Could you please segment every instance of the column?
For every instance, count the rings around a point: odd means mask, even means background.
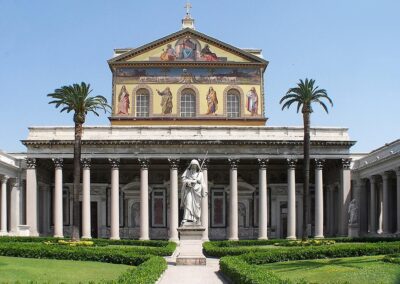
[[[237,173],[237,169],[239,161],[239,159],[228,159],[228,161],[230,165],[230,182],[229,205],[229,230],[228,239],[231,240],[238,240],[238,196]]]
[[[209,221],[208,198],[208,166],[209,160],[205,159],[202,164],[202,170],[204,183],[203,186],[204,186],[202,194],[201,209],[201,223],[202,225],[205,229],[203,233],[202,240],[205,241],[209,241],[208,230],[209,225]]]
[[[296,192],[295,173],[295,169],[297,160],[293,159],[287,159],[288,167],[288,203],[287,208],[288,206],[287,221],[287,239],[294,240],[296,239]],[[305,204],[302,205],[305,206]]]
[[[372,176],[369,178],[370,184],[370,228],[370,232],[371,234],[375,234],[377,232],[376,221],[376,209],[377,205],[376,198],[377,197],[376,190],[376,180],[374,176]]]
[[[10,224],[11,232],[14,236],[18,234],[18,227],[20,224],[20,184],[19,184],[17,179],[13,179],[11,183],[11,190],[10,211],[10,215],[11,213],[10,220]]]
[[[259,234],[258,239],[263,240],[269,239],[268,238],[267,230],[268,222],[268,211],[267,188],[267,169],[268,159],[258,159],[259,169],[259,219]]]
[[[178,232],[177,229],[179,225],[179,216],[178,193],[178,170],[180,159],[168,159],[170,166],[170,195],[169,193],[170,201],[170,207],[169,230],[169,241],[179,242]]]
[[[396,196],[397,194],[397,227],[396,234],[400,234],[400,167],[396,169],[396,175],[397,181],[396,183],[397,187],[396,192],[397,192]]]
[[[382,184],[379,184],[378,191],[378,197],[379,195],[378,202],[378,228],[377,232],[378,234],[382,234],[383,232],[383,196]]]
[[[342,167],[340,173],[339,201],[338,205],[339,215],[338,222],[339,236],[348,236],[348,222],[349,218],[348,213],[348,209],[350,201],[351,178],[350,169],[351,159],[342,159]]]
[[[30,232],[30,236],[38,236],[38,220],[37,215],[38,217],[37,204],[37,188],[36,165],[36,159],[31,158],[27,158],[26,161],[27,168],[26,171],[26,222],[29,227]]]
[[[322,159],[315,159],[315,238],[324,238],[323,225],[324,218],[323,213],[324,215],[323,205],[324,207],[323,200],[323,170],[322,172],[324,160]]]
[[[91,196],[90,189],[91,183],[90,179],[90,175],[91,159],[81,159],[82,171],[82,180],[83,184],[82,189],[82,239],[91,239],[91,201],[90,194]]]
[[[54,237],[59,238],[63,238],[63,182],[63,174],[62,170],[63,164],[63,158],[57,158],[53,160],[55,166],[55,170],[54,193],[54,202],[53,200],[54,208],[53,216],[54,222]]]
[[[3,176],[1,179],[1,219],[0,236],[3,235],[7,235],[7,184],[9,177],[7,176]]]
[[[330,185],[328,186],[327,187],[327,207],[328,211],[327,212],[328,216],[327,217],[328,235],[330,236],[334,236],[335,232],[334,231],[334,210],[333,206],[334,198],[334,186]]]
[[[120,163],[119,159],[109,159],[109,160],[111,167],[111,218],[110,239],[114,240],[118,240],[120,239],[119,228],[119,167]]]
[[[383,233],[385,234],[389,233],[389,173],[385,172],[381,174],[383,183],[382,192],[383,197],[382,202],[382,209],[383,227]]]
[[[148,175],[149,159],[139,159],[140,167],[141,167],[140,172],[140,228],[140,240],[149,240],[149,208],[148,185]]]

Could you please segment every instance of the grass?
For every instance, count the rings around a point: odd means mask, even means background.
[[[34,281],[40,283],[86,283],[90,281],[97,282],[103,280],[110,280],[117,279],[119,275],[125,272],[129,269],[134,269],[134,266],[84,261],[57,260],[51,259],[37,259],[0,256],[0,283],[13,283],[17,281],[24,283],[30,281]]]
[[[315,260],[293,261],[281,262],[262,265],[264,268],[275,273],[282,279],[288,279],[296,283],[302,279],[309,283],[350,283],[354,284],[379,283],[400,283],[400,266],[396,264],[381,262],[383,256],[366,256],[362,257],[357,257]]]

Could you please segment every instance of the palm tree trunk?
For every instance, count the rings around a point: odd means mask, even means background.
[[[72,240],[77,242],[80,238],[80,234],[79,230],[80,226],[80,205],[79,200],[80,178],[80,168],[81,150],[82,124],[79,123],[75,123],[75,134],[74,147],[73,176],[74,181],[73,184],[73,208],[72,233]]]
[[[304,132],[304,141],[303,145],[304,149],[303,168],[303,230],[302,239],[305,240],[308,238],[308,232],[307,228],[310,220],[309,215],[310,206],[309,189],[309,183],[310,161],[310,112],[306,110],[303,114]]]

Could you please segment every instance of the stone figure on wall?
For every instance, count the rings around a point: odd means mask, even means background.
[[[170,43],[169,45],[168,43],[167,47],[163,52],[160,57],[161,60],[164,61],[174,61],[176,58],[176,54],[175,50]]]
[[[190,164],[187,168],[182,175],[181,205],[184,210],[183,219],[181,224],[184,225],[187,223],[200,224],[201,208],[201,201],[203,194],[204,182],[200,164],[197,160],[193,159]]]
[[[158,94],[162,97],[161,103],[162,111],[163,114],[170,114],[172,111],[173,105],[172,98],[172,94],[169,87],[167,87],[161,92],[158,90],[156,90]]]
[[[358,224],[358,204],[356,199],[354,199],[350,202],[348,210],[349,216],[349,225],[353,225]]]
[[[118,99],[119,103],[118,110],[118,114],[128,114],[129,112],[130,105],[129,94],[126,89],[125,85],[123,85],[119,94]]]
[[[212,114],[216,114],[216,113],[218,106],[218,102],[217,95],[213,87],[210,87],[208,93],[206,97],[208,108],[208,112],[206,113],[207,115]]]
[[[252,116],[257,115],[258,109],[258,95],[257,95],[255,87],[252,87],[248,93],[246,95],[247,99],[247,103],[246,105],[247,109],[251,114]]]
[[[216,54],[212,52],[211,51],[208,44],[207,43],[201,51],[201,56],[204,60],[209,61],[218,61],[218,58]]]

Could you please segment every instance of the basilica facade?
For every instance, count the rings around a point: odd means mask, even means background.
[[[257,49],[241,49],[196,31],[189,14],[184,21],[182,30],[137,48],[116,49],[112,58],[108,62],[112,78],[112,110],[109,126],[89,126],[84,128],[82,143],[81,230],[83,238],[100,237],[104,238],[163,239],[178,241],[179,237],[177,229],[182,219],[181,200],[181,175],[192,159],[198,159],[207,182],[203,193],[201,223],[206,228],[202,239],[252,239],[281,238],[296,239],[302,235],[303,206],[302,187],[303,129],[299,127],[266,127],[268,109],[275,106],[265,106],[264,76],[268,63]],[[27,147],[27,153],[11,156],[6,154],[0,155],[0,173],[2,177],[1,206],[1,233],[12,235],[48,236],[65,237],[70,235],[72,218],[73,154],[74,127],[47,126],[29,128],[29,136],[21,142]],[[311,222],[308,226],[310,236],[322,238],[326,236],[347,236],[349,227],[349,204],[352,199],[360,200],[360,193],[351,181],[351,161],[350,148],[355,142],[350,139],[346,128],[335,127],[318,127],[311,129]],[[354,226],[358,232],[368,233],[365,220],[361,218],[361,231],[358,216]]]

